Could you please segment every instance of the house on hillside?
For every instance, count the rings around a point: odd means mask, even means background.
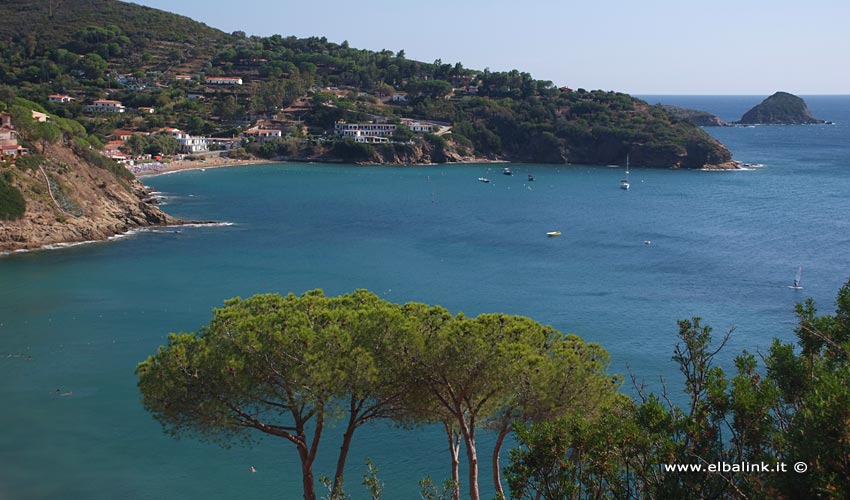
[[[282,131],[277,129],[262,129],[254,127],[243,132],[243,137],[256,137],[258,142],[261,144],[266,142],[270,140],[279,139],[283,137]]]
[[[18,144],[18,134],[13,128],[11,121],[11,115],[8,113],[0,113],[0,149],[2,152],[2,157],[4,158],[8,156],[15,157],[25,154],[27,150]]]
[[[419,121],[407,118],[402,118],[401,122],[409,128],[412,132],[417,133],[432,133],[435,127],[434,124]]]
[[[49,102],[58,103],[69,103],[75,99],[67,95],[61,94],[54,94],[48,96]]]
[[[140,107],[136,109],[138,109],[139,113],[144,114],[154,114],[155,112],[155,108],[151,107]]]
[[[35,111],[32,111],[32,117],[34,121],[42,123],[48,121],[49,117],[47,114]]]
[[[243,81],[241,77],[208,77],[204,80],[207,84],[222,85],[242,85]]]
[[[392,96],[391,99],[392,102],[403,103],[408,101],[407,96],[407,94],[403,93],[397,93]]]
[[[123,129],[116,129],[108,137],[109,140],[125,141],[129,139],[132,135],[149,135],[149,132],[142,132],[133,130]]]
[[[181,81],[190,81],[192,80],[192,76],[187,74],[178,74],[174,76],[174,80]]]
[[[112,100],[96,100],[90,105],[84,106],[83,111],[91,113],[123,113],[127,110],[120,101]]]

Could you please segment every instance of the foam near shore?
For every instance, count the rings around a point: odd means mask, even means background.
[[[188,222],[186,223],[176,224],[164,226],[156,226],[135,228],[100,239],[66,242],[51,243],[37,248],[26,248],[4,251],[0,251],[0,257],[15,254],[49,250],[57,250],[98,243],[104,243],[127,238],[142,233],[158,233],[162,234],[173,233],[179,233],[181,228],[220,227],[228,227],[236,224],[232,222]]]

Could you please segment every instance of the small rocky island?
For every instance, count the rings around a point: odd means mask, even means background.
[[[786,92],[777,92],[745,113],[738,124],[747,125],[763,124],[772,125],[824,124],[828,122],[814,118],[803,99],[799,97]]]

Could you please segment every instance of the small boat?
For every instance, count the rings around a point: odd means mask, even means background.
[[[534,181],[535,179],[534,175],[532,174],[528,174],[528,181]]]
[[[561,232],[559,231],[550,231],[552,232],[548,232],[545,234],[549,237],[556,237],[561,236]]]
[[[508,168],[506,166],[503,170],[503,174],[506,175],[512,175],[512,171]]]
[[[795,277],[793,284],[794,285],[789,285],[789,288],[797,290],[800,290],[804,288],[801,285],[801,281],[802,265],[798,270]]]
[[[626,164],[626,171],[625,169],[626,178],[620,181],[620,188],[624,190],[628,190],[630,189],[630,185],[628,177],[629,173],[629,157],[627,153]]]
[[[481,182],[488,183],[491,181],[487,178],[483,177],[479,177],[478,180]]]

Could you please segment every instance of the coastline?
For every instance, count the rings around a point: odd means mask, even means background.
[[[287,157],[270,160],[260,159],[237,160],[226,158],[213,158],[205,161],[195,160],[178,160],[165,164],[164,168],[133,173],[139,179],[184,171],[199,170],[268,164],[295,162],[304,163],[336,164],[345,163],[343,160],[326,158],[301,158]],[[411,164],[403,163],[351,162],[352,165],[375,166],[399,166],[403,165],[414,166],[451,165],[524,163],[507,160],[472,157],[458,161],[439,163],[415,163]],[[732,160],[721,164],[708,165],[697,170],[718,171],[727,171],[746,170],[738,160]]]
[[[130,237],[142,233],[180,233],[183,228],[210,227],[224,227],[233,226],[234,222],[217,222],[213,221],[205,222],[180,221],[172,224],[144,226],[129,228],[122,232],[117,232],[111,235],[100,238],[85,240],[63,241],[56,242],[34,247],[28,247],[6,250],[0,250],[0,259],[12,255],[42,251],[59,250],[79,246],[100,243],[106,243]]]

